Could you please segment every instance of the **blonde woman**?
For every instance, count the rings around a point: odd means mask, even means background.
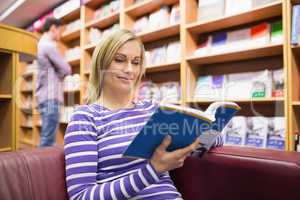
[[[168,171],[182,166],[185,159],[199,144],[198,139],[188,147],[171,152],[165,150],[172,140],[167,136],[157,149],[150,160],[123,158],[122,153],[130,143],[134,137],[145,124],[158,106],[150,102],[134,102],[134,95],[144,73],[144,47],[134,34],[127,30],[119,30],[105,37],[97,46],[92,57],[92,67],[88,100],[88,104],[78,107],[68,125],[65,138],[66,180],[70,199],[99,199],[103,200],[116,199],[173,199],[182,199],[169,176]]]

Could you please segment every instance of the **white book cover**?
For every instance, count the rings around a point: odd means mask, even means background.
[[[247,122],[247,118],[243,116],[237,116],[233,117],[223,130],[221,134],[225,137],[224,138],[225,145],[232,145],[243,146],[245,143],[245,139],[247,132],[247,127],[248,129]]]
[[[227,95],[225,98],[232,99],[250,99],[251,97],[252,81],[255,76],[257,76],[257,73],[253,72],[249,72],[245,73],[239,73],[229,74],[228,77],[228,84],[226,85]]]
[[[266,147],[267,135],[268,133],[269,119],[265,117],[255,116],[256,117],[248,117],[248,123],[247,121],[248,127],[248,129],[245,144],[247,146],[262,148],[264,148]]]
[[[180,13],[180,8],[179,4],[176,4],[172,6],[170,17],[170,23],[171,25],[175,24],[179,24],[180,22],[180,16],[181,18]]]
[[[204,39],[198,46],[198,47],[194,53],[195,56],[205,56],[210,54],[211,52],[211,45],[212,41],[212,37],[211,35],[205,38]]]
[[[226,0],[225,13],[225,15],[233,15],[239,13],[245,12],[252,9],[252,0]]]
[[[181,46],[179,41],[174,41],[176,42],[172,42],[167,45],[167,54],[166,61],[169,62],[173,62],[180,61],[181,51]]]
[[[224,16],[225,1],[223,0],[199,0],[198,9],[198,20],[201,21],[206,21],[211,20]]]
[[[270,98],[272,95],[272,73],[268,70],[264,70],[256,73],[258,74],[253,78],[252,82],[251,95],[252,98]]]
[[[283,150],[285,149],[285,132],[286,134],[285,125],[285,118],[283,117],[272,117],[270,121],[268,136],[267,143],[267,148]]]
[[[244,28],[246,29],[242,29],[228,32],[227,37],[227,45],[228,51],[231,51],[243,49],[247,48],[251,41],[251,29],[249,28]]]
[[[140,18],[134,23],[133,28],[133,32],[136,33],[143,32],[147,31],[148,25],[148,17],[146,16],[144,16]]]
[[[196,87],[194,92],[194,96],[195,98],[204,99],[213,99],[215,95],[214,90],[212,86],[212,76],[210,75],[206,76],[199,76],[197,80]]]
[[[170,81],[172,82],[167,82],[160,85],[161,97],[161,101],[164,102],[170,102],[179,101],[180,99],[180,86],[179,82],[175,82]]]

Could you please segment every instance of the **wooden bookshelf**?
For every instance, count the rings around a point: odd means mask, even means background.
[[[277,17],[282,15],[282,1],[278,1],[273,3],[258,7],[246,12],[241,13],[233,15],[230,15],[212,20],[203,22],[194,22],[190,23],[186,26],[187,30],[193,33],[198,33],[211,32],[228,28],[241,25],[250,23],[260,21],[274,17]]]
[[[288,73],[287,81],[288,99],[288,117],[289,137],[290,150],[294,152],[295,148],[294,133],[300,131],[300,63],[300,46],[299,44],[295,46],[291,45],[292,21],[292,7],[296,4],[300,4],[300,0],[286,0],[286,10],[287,16],[286,14],[287,38],[287,47],[288,53],[287,57]]]
[[[283,54],[283,45],[279,44],[280,45],[276,44],[275,45],[271,44],[266,44],[268,45],[263,45],[261,46],[244,49],[233,51],[226,52],[217,54],[213,54],[206,56],[200,57],[202,56],[192,56],[187,58],[187,61],[193,64],[202,64],[221,63],[233,61],[238,61],[257,58],[273,56],[279,55]]]
[[[65,24],[80,18],[80,8],[77,8],[77,9],[71,12],[64,16],[59,20],[63,21],[61,22]]]

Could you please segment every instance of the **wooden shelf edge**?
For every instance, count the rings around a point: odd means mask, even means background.
[[[75,59],[69,60],[65,61],[72,66],[80,65],[80,57]]]
[[[11,151],[14,149],[11,147],[2,147],[1,149],[0,147],[0,152]]]
[[[165,27],[160,28],[156,30],[147,31],[145,32],[141,32],[136,34],[141,40],[143,42],[149,42],[164,38],[179,34],[180,34],[180,24],[172,24],[174,25],[169,25]]]
[[[187,100],[186,102],[189,103],[201,103],[206,104],[211,103],[217,101],[230,101],[240,103],[269,103],[284,102],[284,98],[282,97],[272,97],[270,98],[265,98],[257,99],[259,98],[251,99],[224,99],[226,100],[218,99],[194,99],[192,98]]]
[[[246,60],[247,59],[263,57],[279,55],[283,54],[283,44],[269,44],[261,46],[244,49],[241,49],[233,51],[230,51],[218,54],[210,54],[206,56],[190,56],[186,58],[186,60],[194,64],[208,64],[225,62],[234,61]]]
[[[81,91],[78,89],[76,90],[64,90],[64,93],[77,93]]]
[[[86,23],[85,27],[88,28],[92,27],[96,27],[100,29],[102,29],[106,27],[110,26],[114,24],[119,20],[120,12],[118,11],[119,12],[115,12],[109,15],[102,18],[94,19]]]
[[[292,104],[294,106],[300,106],[300,101],[293,101]]]
[[[159,72],[169,71],[178,70],[180,69],[180,61],[176,62],[170,63],[165,63],[158,65],[146,66],[145,71],[146,69],[146,73]]]
[[[0,99],[12,99],[12,95],[7,95],[9,94],[5,95],[7,94],[0,94]]]
[[[70,32],[66,32],[62,33],[60,40],[64,42],[72,41],[73,40],[80,39],[80,28],[78,29]]]
[[[145,14],[149,13],[159,8],[164,5],[171,5],[175,4],[179,2],[179,0],[166,0],[162,1],[158,0],[152,1],[154,0],[146,0],[140,3],[134,4],[133,4],[125,8],[125,13],[129,15],[134,17],[138,17]]]
[[[261,6],[245,12],[227,16],[221,17],[216,19],[203,22],[198,22],[198,21],[190,23],[186,25],[186,29],[193,33],[198,33],[209,32],[222,29],[240,25],[243,24],[250,23],[256,21],[267,19],[273,17],[279,16],[282,12],[282,1],[278,1],[276,2]]]
[[[79,19],[80,17],[80,7],[78,8],[64,16],[58,19],[61,20],[62,23],[67,23],[77,18]]]

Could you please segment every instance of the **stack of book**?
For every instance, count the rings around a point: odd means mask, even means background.
[[[181,50],[179,41],[174,41],[176,42],[171,42],[165,45],[146,51],[146,60],[147,66],[160,65],[166,63],[176,62],[180,61]]]
[[[272,71],[267,70],[255,72],[239,73],[230,74],[222,75],[215,75],[199,76],[197,82],[196,87],[194,93],[194,98],[205,99],[217,100],[232,99],[249,99],[260,98],[281,97],[285,96],[283,90],[284,88],[284,78],[283,69],[279,69]]]
[[[78,46],[76,46],[76,47],[68,49],[65,53],[64,57],[65,61],[68,61],[66,62],[79,59],[81,55],[81,48]]]
[[[63,34],[68,32],[72,32],[80,29],[81,27],[81,20],[79,19],[74,21],[73,21],[66,25],[65,28],[64,32]]]
[[[155,84],[154,82],[150,81],[146,81],[142,82],[140,87],[139,90],[138,99],[143,100],[151,100],[159,102],[178,102],[180,99],[180,86],[179,82],[173,82],[173,81],[160,84]]]
[[[70,0],[68,1],[67,1],[58,7],[53,10],[53,15],[54,17],[59,19],[80,8],[80,0]]]
[[[92,44],[96,44],[102,39],[100,38],[106,34],[110,33],[115,30],[120,29],[120,24],[118,23],[115,24],[103,30],[102,31],[97,28],[90,28],[89,30],[88,39],[88,43]]]
[[[282,21],[275,21],[277,22],[270,23],[264,22],[249,28],[245,28],[227,32],[219,32],[209,35],[205,35],[200,36],[199,41],[198,49],[194,53],[195,56],[207,56],[211,54],[219,54],[243,49],[248,48],[266,45],[269,44],[283,44]]]
[[[70,120],[73,113],[75,109],[75,106],[62,106],[60,112],[60,122],[63,123],[68,123]]]
[[[105,18],[105,17],[117,12],[119,12],[120,8],[120,0],[113,0],[105,4],[99,8],[94,12],[93,18],[96,19],[100,19]]]
[[[199,0],[198,7],[198,20],[201,21],[205,21],[214,20],[214,19],[232,15],[248,11],[259,6],[261,6],[269,4],[280,0]]]
[[[224,137],[225,144],[228,145],[249,146],[251,147],[266,148],[284,150],[285,148],[285,117],[264,117],[260,116],[250,117],[240,116],[236,116],[232,118],[232,119],[224,129],[222,133]]]
[[[67,75],[64,79],[64,84],[63,82],[64,87],[64,91],[76,91],[80,89],[80,75],[78,74],[73,74],[71,75]]]
[[[180,20],[180,11],[179,4],[176,4],[171,7],[171,9],[167,6],[162,7],[158,10],[148,15],[143,16],[136,20],[134,24],[132,29],[134,33],[157,30],[158,29],[165,27],[169,25],[179,24]]]
[[[299,45],[300,43],[300,4],[298,5],[294,5],[292,11],[292,23],[291,40],[291,44],[294,45]]]

